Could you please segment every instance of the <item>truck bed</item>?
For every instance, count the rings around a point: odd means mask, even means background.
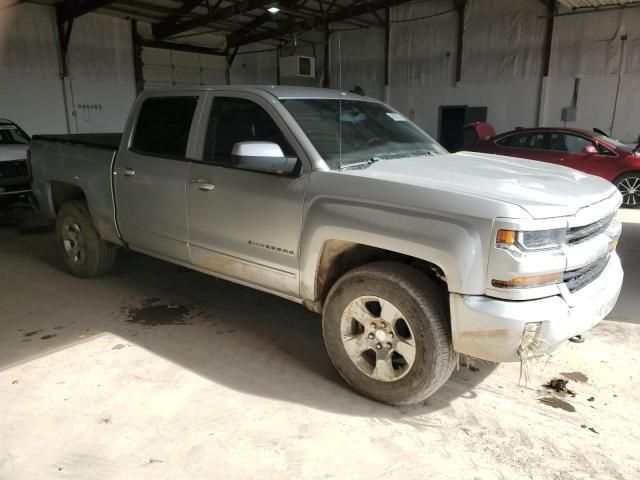
[[[31,146],[33,175],[36,180],[32,186],[42,212],[49,217],[55,218],[59,203],[53,198],[61,199],[75,198],[79,189],[87,200],[95,225],[102,238],[115,243],[120,242],[115,221],[115,210],[112,181],[113,165],[122,134],[118,133],[101,134],[39,135],[32,137]]]
[[[118,150],[123,134],[121,133],[100,133],[98,134],[46,134],[33,136],[33,139],[72,144],[89,146],[97,148],[103,148],[113,150]]]

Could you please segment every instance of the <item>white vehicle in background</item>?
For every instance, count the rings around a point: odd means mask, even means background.
[[[31,177],[28,166],[27,159],[27,153],[30,141],[30,137],[17,125],[9,120],[0,118],[0,198],[13,197],[30,194],[31,192]]]

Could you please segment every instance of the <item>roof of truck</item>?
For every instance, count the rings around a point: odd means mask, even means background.
[[[354,93],[331,89],[309,87],[287,86],[268,86],[264,86],[246,87],[249,88],[255,88],[270,93],[279,99],[296,98],[338,99],[351,99],[356,100],[369,99],[368,97]]]
[[[376,99],[354,93],[330,89],[309,87],[270,85],[206,85],[199,87],[189,87],[188,90],[219,90],[223,91],[228,90],[233,91],[256,92],[265,92],[270,94],[279,99],[334,99],[365,100],[379,102]],[[162,92],[154,91],[153,93],[164,93]],[[170,89],[165,92],[171,92]]]

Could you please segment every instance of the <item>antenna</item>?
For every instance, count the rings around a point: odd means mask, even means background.
[[[342,170],[342,136],[341,132],[342,128],[342,88],[342,68],[341,45],[341,35],[342,34],[338,33],[338,48],[339,76],[338,80],[339,100],[339,115],[338,122],[339,158],[339,169]]]

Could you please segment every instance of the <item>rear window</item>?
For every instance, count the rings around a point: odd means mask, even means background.
[[[132,143],[131,150],[141,153],[156,156],[176,158],[185,158],[186,150],[192,121],[199,97],[191,96],[186,97],[174,96],[166,97],[149,98],[145,100],[139,112]]]

